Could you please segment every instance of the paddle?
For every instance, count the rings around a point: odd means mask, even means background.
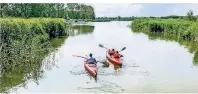
[[[109,48],[105,47],[101,44],[99,44],[99,47],[108,49]]]
[[[126,47],[124,47],[118,52],[120,52],[126,49]]]
[[[85,58],[86,60],[86,57],[81,56],[77,55],[73,55],[71,56],[76,57]]]
[[[87,58],[82,56],[76,55],[71,55],[74,57],[78,57],[87,59]],[[97,61],[95,62],[99,62],[101,61]]]
[[[99,44],[99,47],[108,49],[109,48],[105,47],[101,44]],[[126,47],[124,47],[118,52],[120,52],[126,49]]]

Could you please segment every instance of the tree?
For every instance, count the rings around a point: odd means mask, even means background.
[[[194,15],[192,10],[190,10],[187,14],[187,20],[194,21],[196,21],[196,17]]]
[[[122,17],[118,16],[118,20],[122,19],[120,18]]]
[[[41,4],[35,3],[31,4],[17,3],[1,3],[0,14],[1,17],[22,17],[26,18],[33,17],[49,17],[62,18],[79,19],[95,19],[95,14],[94,10],[92,6],[82,4],[74,3],[69,3],[65,4],[61,3],[43,3],[45,4],[39,3]]]

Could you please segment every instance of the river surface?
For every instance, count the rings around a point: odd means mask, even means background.
[[[145,93],[166,92],[171,93],[175,92],[180,93],[198,93],[198,68],[193,63],[193,58],[194,54],[190,53],[187,48],[183,46],[176,42],[169,41],[156,39],[157,40],[153,40],[149,39],[147,35],[142,33],[133,33],[130,28],[126,27],[132,22],[122,21],[115,21],[113,22],[95,22],[91,24],[94,26],[93,32],[88,33],[79,35],[73,36],[68,37],[61,46],[57,49],[56,54],[56,66],[49,71],[44,71],[44,78],[40,79],[38,84],[34,83],[33,81],[29,81],[26,88],[22,87],[18,88],[15,92],[14,90],[13,93],[55,93],[85,93],[89,92],[94,93],[106,92],[111,93],[138,93],[140,92]],[[87,55],[91,52],[95,56],[97,60],[101,60],[105,59],[105,49],[98,46],[98,44],[103,44],[105,47],[112,48],[119,50],[124,47],[127,49],[121,52],[122,56],[123,54],[124,63],[122,68],[116,71],[114,70],[112,65],[107,68],[102,67],[102,63],[98,63],[99,69],[97,82],[92,78],[90,78],[84,69],[83,62],[83,58],[72,57],[73,54],[85,56],[83,55]]]

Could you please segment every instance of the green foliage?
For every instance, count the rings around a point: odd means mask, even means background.
[[[196,50],[198,46],[198,22],[188,21],[189,20],[175,19],[151,19],[147,18],[149,19],[137,19],[133,20],[132,25],[131,23],[131,27],[134,33],[135,32],[143,32],[149,35],[150,38],[156,38],[152,36],[155,36],[160,37],[161,35],[161,38],[168,38],[170,41],[170,38],[175,40],[181,44],[182,45],[187,45],[188,48],[191,53],[195,52],[194,58],[194,64],[198,64],[197,55],[197,50]],[[187,42],[181,42],[181,40],[183,40],[187,41]],[[173,35],[175,37],[170,37]],[[196,45],[194,45],[190,44],[192,43]],[[191,43],[188,42],[189,41],[191,41]]]
[[[170,34],[175,34],[182,38],[183,39],[194,40],[195,42],[197,35],[198,37],[198,23],[196,22],[188,21],[180,19],[138,19],[134,20],[132,24],[132,28],[134,32],[166,32]]]
[[[33,81],[37,83],[39,85],[38,80],[42,78],[43,76],[44,69],[50,70],[55,64],[55,52],[51,52],[56,50],[54,49],[58,47],[64,42],[64,40],[69,36],[64,36],[66,35],[70,35],[74,34],[75,31],[79,31],[76,33],[79,34],[93,32],[94,28],[94,26],[75,26],[73,27],[69,24],[65,23],[63,19],[57,18],[31,18],[27,19],[17,18],[3,18],[1,19],[0,20],[1,27],[0,36],[0,87],[1,85],[0,90],[1,93],[6,92],[10,93],[9,92],[18,88],[19,87],[26,87],[27,81]],[[53,38],[57,36],[60,38]]]
[[[192,10],[190,10],[187,14],[187,15],[186,19],[190,21],[196,21],[196,17],[194,15]]]
[[[1,71],[5,71],[15,69],[16,67],[19,68],[29,67],[33,64],[35,63],[39,63],[47,53],[51,51],[53,48],[51,45],[50,41],[50,37],[54,37],[56,33],[59,33],[59,36],[64,35],[66,35],[68,31],[67,24],[63,22],[65,21],[62,19],[56,19],[40,18],[36,19],[34,18],[30,19],[14,18],[2,18],[4,19],[0,19],[1,28],[0,35],[0,48],[1,46],[0,53],[0,66],[2,70],[0,70]]]
[[[129,17],[120,17],[122,16],[114,17],[99,17],[95,18],[96,19],[92,21],[96,22],[101,22],[116,21],[131,21],[135,19],[151,19],[149,18],[156,19],[160,19],[158,18],[165,19],[185,19],[186,16],[181,16],[173,15],[169,15],[171,16],[157,17],[152,17],[154,16],[148,17],[133,17],[135,16]]]
[[[49,52],[54,50],[54,48],[51,44],[50,39],[50,35],[52,35],[51,30],[56,30],[53,32],[59,32],[63,35],[68,32],[67,24],[63,22],[65,21],[63,19],[59,19],[39,18],[24,19],[20,18],[2,18],[0,21],[1,28],[0,35],[0,73],[1,71],[0,78],[0,92],[4,92],[8,90],[14,86],[18,85],[22,83],[25,84],[25,81],[29,79],[34,79],[32,80],[37,81],[41,76],[42,71],[41,67],[49,63],[55,62],[52,60],[50,60],[46,63],[42,64],[41,62]]]
[[[32,4],[28,3],[1,3],[0,16],[3,17],[22,17],[26,18],[35,17],[46,17],[59,18],[76,19],[95,19],[95,15],[94,10],[92,6],[82,4],[74,3],[66,3],[68,4],[61,3],[30,3]]]

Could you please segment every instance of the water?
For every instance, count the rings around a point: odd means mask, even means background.
[[[99,92],[118,93],[136,93],[140,92],[144,93],[163,92],[163,93],[167,92],[171,93],[175,92],[180,93],[194,93],[198,92],[198,69],[193,62],[194,54],[189,52],[189,49],[182,45],[177,42],[156,39],[154,40],[149,38],[146,34],[140,33],[134,33],[130,31],[132,30],[126,26],[130,24],[130,22],[97,22],[93,23],[94,27],[93,32],[74,36],[68,37],[60,47],[55,51],[56,55],[55,57],[56,61],[56,67],[54,67],[49,71],[44,71],[43,78],[38,79],[38,84],[32,81],[27,82],[26,88],[22,87],[18,87],[18,89],[11,92],[26,93],[79,93],[93,92],[101,93]],[[105,49],[98,47],[98,44],[102,44],[109,48],[114,48],[118,50],[126,46],[126,51],[121,52],[124,56],[124,63],[123,68],[115,72],[112,65],[108,68],[103,68],[99,62],[98,82],[96,83],[93,78],[90,78],[84,69],[83,64],[83,58],[72,57],[73,54],[82,55],[87,55],[91,52],[97,58],[95,59],[101,60],[105,58]]]

